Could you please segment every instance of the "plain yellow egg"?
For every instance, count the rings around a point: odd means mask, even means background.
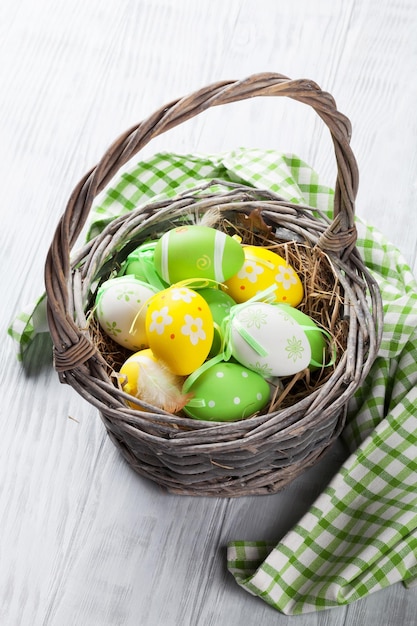
[[[140,370],[145,367],[157,362],[157,361],[151,350],[149,349],[144,349],[132,355],[125,361],[120,370],[121,379],[123,391],[138,398]]]
[[[190,394],[183,394],[182,389],[184,378],[174,374],[167,368],[165,364],[156,358],[151,349],[147,348],[137,352],[130,356],[121,367],[119,374],[119,381],[123,391],[151,405],[173,413],[178,412],[190,399]],[[139,410],[143,407],[133,402],[128,402],[129,407]]]

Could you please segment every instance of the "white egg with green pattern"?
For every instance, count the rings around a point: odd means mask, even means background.
[[[120,345],[130,350],[135,351],[149,347],[145,327],[145,320],[148,301],[158,290],[132,276],[128,275],[109,279],[100,286],[96,298],[95,314],[103,332]]]
[[[311,359],[311,347],[306,334],[298,322],[275,305],[263,302],[251,302],[235,306],[230,317],[229,340],[229,346],[232,356],[241,364],[267,378],[278,376],[282,377],[294,375],[308,367]]]

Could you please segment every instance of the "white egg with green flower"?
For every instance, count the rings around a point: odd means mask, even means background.
[[[283,377],[293,375],[308,367],[311,359],[311,347],[305,332],[300,325],[284,311],[272,304],[253,301],[233,307],[229,322],[228,337],[228,347],[233,357],[240,363],[250,369],[259,373],[266,378],[277,376]]]
[[[155,288],[137,279],[132,275],[112,278],[104,282],[99,288],[96,297],[95,315],[104,333],[120,345],[130,350],[135,351],[148,347],[145,325],[145,319],[148,300],[157,292]]]

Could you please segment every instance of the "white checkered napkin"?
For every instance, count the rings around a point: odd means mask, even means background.
[[[99,234],[110,221],[145,204],[152,199],[172,197],[181,191],[194,187],[203,181],[218,177],[221,177],[215,161],[209,156],[187,155],[179,155],[171,153],[159,153],[149,159],[138,163],[122,172],[116,179],[113,184],[104,190],[96,200],[90,214],[87,239],[89,239]]]
[[[275,608],[286,614],[305,613],[349,603],[399,581],[412,581],[417,575],[417,493],[416,484],[417,456],[417,418],[415,414],[417,390],[414,386],[403,400],[375,429],[372,434],[348,460],[327,488],[299,523],[275,547],[262,542],[234,542],[229,545],[227,565],[239,584],[253,594],[258,595]]]
[[[265,152],[254,149],[240,149],[218,155],[208,155],[160,153],[123,170],[99,196],[94,203],[87,226],[87,240],[99,234],[110,221],[152,200],[168,198],[178,193],[214,179],[237,182],[256,187],[272,189],[293,202],[307,204],[324,211],[331,209],[333,198],[333,190],[319,184],[318,175],[304,162],[294,155],[285,155],[270,151]],[[28,349],[37,333],[45,331],[44,325],[39,323],[38,306],[42,315],[42,297],[39,302],[29,306],[13,321],[9,328],[9,334],[16,342],[19,360],[23,360]]]
[[[8,329],[8,334],[15,340],[17,347],[17,357],[19,361],[23,361],[26,352],[37,334],[48,332],[48,328],[46,312],[46,298],[44,293],[36,301],[31,304],[26,306],[12,321]]]
[[[164,153],[158,153],[148,160],[139,162],[125,171],[116,179],[115,184],[104,190],[93,206],[89,220],[88,239],[98,234],[109,221],[152,200],[172,197],[178,193],[214,179],[236,182],[259,188],[270,189],[293,203],[303,203],[323,211],[331,211],[333,200],[333,190],[320,184],[317,173],[307,164],[295,155],[282,154],[271,150],[267,151],[242,148],[216,155],[207,155]]]
[[[309,612],[348,603],[399,581],[411,587],[417,580],[417,285],[411,271],[399,252],[375,229],[357,220],[359,233],[358,246],[381,288],[385,314],[383,340],[379,354],[364,384],[350,402],[348,423],[342,435],[353,453],[327,488],[297,525],[276,546],[254,541],[236,541],[229,544],[228,565],[237,582],[251,593],[258,595],[281,612],[289,614]]]
[[[397,250],[375,229],[357,219],[359,233],[358,248],[380,284],[385,314],[383,339],[380,352],[366,380],[349,405],[349,420],[343,435],[353,453],[328,487],[298,524],[275,546],[262,541],[234,541],[229,545],[228,564],[238,583],[284,613],[302,613],[344,604],[398,581],[411,585],[417,580],[417,417],[414,410],[417,405],[417,286],[411,271]],[[96,234],[112,219],[151,199],[170,197],[181,191],[216,178],[271,189],[293,202],[300,202],[330,212],[334,192],[320,184],[316,173],[296,156],[242,149],[215,156],[159,154],[121,174],[96,202],[89,222],[90,236]],[[10,327],[9,333],[17,342],[21,359],[37,333],[45,330],[44,295],[35,305],[23,311]]]
[[[343,433],[344,439],[351,451],[355,450],[392,408],[401,403],[402,399],[416,382],[416,369],[411,338],[417,325],[417,282],[410,268],[398,250],[390,244],[386,238],[373,227],[357,219],[358,237],[358,247],[368,267],[378,282],[383,297],[384,319],[384,331],[378,357],[365,382],[351,401],[349,413],[352,417]]]
[[[220,156],[221,162],[225,167],[231,179],[262,189],[269,189],[289,201],[297,204],[301,202],[329,214],[333,206],[333,190],[321,184],[317,173],[306,163],[294,154],[278,154],[273,150],[264,151],[257,149],[238,149]]]

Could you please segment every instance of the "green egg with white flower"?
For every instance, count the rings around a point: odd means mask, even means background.
[[[201,374],[194,378],[192,384],[187,384],[187,379],[184,386],[184,391],[192,393],[193,397],[185,406],[183,410],[190,417],[200,420],[224,422],[236,421],[248,418],[260,411],[266,406],[270,398],[270,387],[263,377],[237,363],[231,362],[221,362],[211,366],[204,370],[204,366]]]

